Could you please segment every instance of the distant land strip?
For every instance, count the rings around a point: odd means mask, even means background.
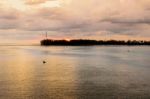
[[[140,40],[141,41],[137,40],[130,40],[126,41],[122,40],[105,40],[107,41],[103,40],[95,40],[81,39],[66,40],[57,40],[49,39],[45,39],[41,41],[41,45],[44,46],[52,46],[50,45],[59,46],[85,46],[100,45],[132,45],[130,46],[134,45],[133,46],[137,45],[135,46],[142,45],[150,45],[150,41],[146,41]]]

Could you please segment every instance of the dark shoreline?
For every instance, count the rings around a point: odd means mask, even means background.
[[[106,40],[108,41],[100,40],[94,40],[80,39],[68,40],[70,41],[66,40],[55,40],[49,39],[45,39],[40,42],[41,46],[87,46],[102,45],[123,45],[127,46],[125,45],[130,46],[141,46],[145,45],[148,46],[150,45],[150,41],[144,41],[140,40],[142,41],[133,40],[132,41],[130,40],[126,41],[120,40]]]

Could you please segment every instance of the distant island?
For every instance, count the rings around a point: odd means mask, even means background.
[[[45,39],[41,41],[41,45],[44,46],[53,46],[51,45],[58,46],[84,46],[99,45],[150,45],[150,41],[145,41],[141,40],[141,41],[134,40],[130,41],[132,40],[125,41],[123,40],[105,40],[107,41],[103,40],[95,40],[81,39],[66,40],[55,40],[49,39]]]

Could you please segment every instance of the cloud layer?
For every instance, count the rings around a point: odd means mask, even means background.
[[[47,1],[50,1],[48,0],[25,0],[25,4],[30,5],[32,5],[44,3]]]
[[[22,5],[23,6],[27,8],[27,9],[23,11],[15,8],[9,8],[4,5],[0,8],[0,21],[0,29],[3,30],[7,30],[14,29],[20,31],[32,31],[36,33],[36,32],[43,31],[47,31],[52,32],[48,35],[55,38],[56,37],[62,38],[66,37],[71,38],[93,38],[98,39],[105,38],[109,35],[111,39],[136,39],[134,38],[141,39],[150,39],[150,0],[84,0],[80,1],[74,0],[25,0]],[[59,3],[60,6],[52,7],[43,6],[39,6],[39,4],[43,4],[44,5],[48,4],[47,2],[51,3],[51,5],[56,5],[55,2]]]

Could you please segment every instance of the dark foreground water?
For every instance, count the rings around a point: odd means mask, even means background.
[[[142,46],[144,47],[113,46],[101,46],[79,47],[52,47],[30,46],[0,46],[0,99],[150,99],[150,47]],[[45,64],[41,63],[44,59],[47,63]]]

